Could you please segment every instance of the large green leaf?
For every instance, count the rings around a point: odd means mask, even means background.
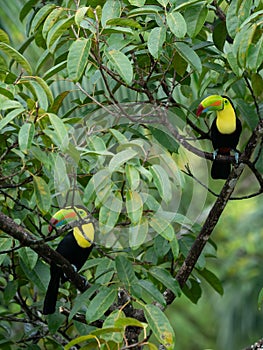
[[[181,290],[179,284],[176,279],[172,277],[170,273],[165,269],[156,266],[149,269],[149,274],[155,278],[157,280],[162,283],[164,287],[170,289],[176,296],[180,296],[181,292]]]
[[[117,18],[120,16],[121,12],[121,2],[118,0],[107,0],[104,5],[102,9],[102,14],[101,23],[103,27],[105,27],[108,20],[113,18]]]
[[[47,46],[50,50],[51,47],[55,42],[58,39],[64,34],[68,32],[67,31],[71,26],[74,22],[74,17],[72,16],[70,17],[59,20],[52,26],[47,35],[46,44],[47,42]]]
[[[52,10],[56,8],[56,5],[54,4],[47,4],[41,8],[40,9],[36,14],[33,19],[31,26],[31,29],[33,32],[37,30],[40,25],[41,25],[44,20],[49,14]]]
[[[87,323],[90,323],[98,319],[102,316],[104,315],[104,314],[114,302],[117,295],[117,290],[115,286],[110,286],[112,287],[102,287],[99,292],[91,301],[86,311],[86,319]]]
[[[166,35],[166,28],[164,27],[156,27],[151,30],[151,31],[148,38],[148,42],[147,43],[150,54],[155,58],[158,59],[162,51],[162,47],[165,41]]]
[[[131,248],[135,248],[135,249],[141,246],[145,241],[147,237],[148,231],[148,222],[147,218],[142,217],[140,222],[138,224],[129,226],[129,245]]]
[[[172,33],[178,38],[182,38],[185,36],[187,29],[186,23],[184,17],[178,12],[173,10],[172,12],[168,13],[166,18],[167,22],[168,25]]]
[[[224,293],[223,287],[221,282],[217,276],[211,271],[205,268],[201,270],[197,270],[200,275],[213,287],[215,291],[219,293],[221,295],[225,294]]]
[[[20,129],[18,135],[18,139],[19,147],[22,152],[27,153],[28,149],[30,149],[34,135],[35,131],[35,125],[32,123],[25,123]]]
[[[128,85],[132,83],[133,77],[133,69],[132,65],[130,61],[126,55],[120,51],[116,50],[111,50],[106,52],[106,54],[109,60],[109,62],[113,70],[118,73],[121,77]]]
[[[109,197],[106,202],[102,205],[100,209],[99,215],[100,233],[105,234],[109,232],[113,229],[117,222],[120,214],[121,213],[122,205],[123,204],[121,194],[118,192],[114,193],[111,193]]]
[[[59,18],[63,17],[64,13],[65,15],[65,10],[61,7],[57,7],[52,11],[50,12],[45,21],[43,26],[42,33],[43,37],[46,38],[49,31],[54,25]]]
[[[174,230],[170,222],[160,216],[156,215],[149,220],[149,222],[150,226],[159,234],[164,238],[169,241],[171,241],[173,240],[175,235]]]
[[[118,171],[122,165],[126,163],[129,160],[133,158],[137,155],[137,152],[131,148],[127,149],[124,149],[126,150],[120,152],[113,156],[111,160],[110,159],[109,168],[110,172]]]
[[[185,13],[185,18],[187,25],[187,32],[190,37],[195,37],[200,31],[203,27],[207,17],[208,11],[206,2],[200,2],[200,3],[193,5],[195,6],[190,6],[186,8]]]
[[[56,136],[56,138],[52,140],[60,147],[62,151],[64,151],[68,148],[69,142],[68,132],[66,127],[62,120],[56,115],[52,113],[48,113],[49,118],[52,125],[54,129]]]
[[[126,287],[130,289],[131,286],[135,283],[137,283],[137,279],[135,275],[131,261],[121,255],[118,255],[115,260],[117,273],[120,280],[121,281],[125,284]]]
[[[34,194],[35,194],[36,199],[36,203],[40,211],[45,214],[49,211],[51,204],[51,196],[48,184],[47,184],[43,178],[35,175],[33,175]]]
[[[154,164],[149,169],[153,177],[153,180],[156,187],[162,199],[167,203],[172,199],[172,192],[171,183],[169,177],[167,173],[161,165],[155,164]]]
[[[72,79],[74,82],[79,81],[83,74],[86,66],[88,62],[88,60],[91,44],[91,39],[81,38],[73,42],[70,47],[67,62],[67,67],[68,71],[69,79]]]
[[[18,116],[24,112],[24,108],[17,108],[15,109],[10,112],[1,120],[0,121],[0,130],[2,129],[14,119]]]
[[[201,61],[199,57],[196,53],[191,47],[184,43],[180,42],[175,42],[174,44],[179,54],[183,57],[185,61],[187,61],[190,66],[191,66],[193,70],[195,70],[199,73],[203,72],[202,71],[202,65]]]
[[[143,209],[143,202],[141,197],[139,193],[136,191],[134,191],[130,190],[126,192],[126,206],[127,214],[132,224],[138,224],[142,217]]]
[[[32,68],[30,64],[26,58],[20,53],[15,49],[6,43],[4,42],[0,42],[0,51],[2,51],[9,56],[14,59],[17,63],[21,65],[21,67],[25,69],[31,76],[32,73]]]
[[[172,327],[166,315],[156,306],[152,304],[148,304],[144,306],[145,316],[149,326],[153,332],[153,333],[159,342],[164,345],[166,349],[171,350],[173,350],[175,346],[175,335]]]

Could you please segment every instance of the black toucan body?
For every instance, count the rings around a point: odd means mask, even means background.
[[[216,154],[226,155],[230,155],[231,150],[235,150],[235,158],[238,162],[238,153],[236,149],[242,129],[241,121],[236,116],[235,110],[231,101],[227,96],[211,95],[203,100],[198,107],[196,114],[198,116],[202,113],[213,110],[215,110],[217,115],[212,124],[211,129],[211,138],[214,150],[214,159],[211,170],[211,175],[213,179],[227,179],[231,170],[231,164],[227,162],[216,161]]]
[[[94,228],[92,222],[85,223],[85,221],[81,227],[75,227],[68,233],[66,235],[58,245],[56,251],[69,261],[75,267],[77,271],[83,266],[92,250],[92,244],[94,237]],[[60,282],[64,283],[67,279],[63,273],[62,269],[54,263],[52,261],[50,268],[50,280],[45,297],[43,309],[43,314],[51,314],[55,312],[57,298]],[[51,232],[53,228],[62,226],[72,221],[76,221],[88,216],[85,210],[75,207],[72,208],[66,208],[59,211],[53,216],[50,222],[49,231]]]

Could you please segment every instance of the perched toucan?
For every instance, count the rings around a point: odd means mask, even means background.
[[[83,208],[77,207],[67,207],[56,212],[50,221],[49,232],[51,232],[55,227],[60,228],[67,224],[76,222],[76,226],[73,227],[60,242],[56,250],[58,252],[71,263],[75,267],[77,271],[83,266],[93,248],[94,234],[94,226],[88,217],[88,213]],[[65,282],[66,278],[63,273],[61,268],[52,261],[50,268],[50,280],[44,301],[43,314],[51,314],[55,312],[57,298],[60,281]]]
[[[230,162],[222,162],[216,161],[217,154],[225,155],[229,155],[232,149],[235,153],[235,158],[237,163],[239,154],[236,149],[238,143],[242,128],[241,122],[236,116],[234,107],[230,99],[226,96],[212,95],[201,101],[197,109],[196,115],[198,116],[203,113],[209,111],[216,110],[216,117],[213,122],[211,128],[211,138],[214,150],[213,154],[214,158],[211,171],[211,175],[213,179],[227,179],[230,173],[231,167]]]

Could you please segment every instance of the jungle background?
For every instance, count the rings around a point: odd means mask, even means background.
[[[262,176],[262,138],[254,153],[253,168],[246,167],[238,182],[233,195],[235,199],[229,201],[213,232],[210,243],[182,294],[172,280],[171,261],[175,270],[179,269],[212,206],[224,183],[209,179],[210,162],[184,148],[169,129],[159,128],[156,119],[151,125],[145,116],[138,122],[133,114],[145,112],[148,117],[157,106],[171,107],[174,131],[181,122],[180,128],[186,139],[195,136],[194,146],[207,152],[212,152],[210,141],[198,139],[200,130],[207,132],[210,118],[197,120],[194,114],[200,100],[209,94],[226,94],[232,98],[244,128],[238,149],[243,152],[252,132],[262,117],[263,55],[263,0],[237,1],[130,0],[124,1],[102,0],[53,2],[32,0],[6,1],[0,0],[0,90],[1,211],[38,238],[47,238],[47,221],[65,199],[70,188],[70,175],[66,180],[60,174],[70,172],[64,157],[49,160],[48,155],[66,153],[65,139],[70,126],[79,125],[81,120],[90,116],[103,127],[89,145],[91,151],[76,148],[84,159],[77,179],[84,194],[86,203],[94,212],[105,231],[122,224],[123,218],[117,217],[106,223],[99,215],[106,207],[90,195],[88,184],[97,168],[88,166],[87,162],[98,165],[103,157],[111,156],[104,146],[110,144],[110,151],[118,146],[126,158],[121,160],[115,157],[118,166],[128,172],[132,206],[136,204],[134,176],[138,176],[136,149],[142,149],[150,141],[165,153],[165,159],[175,171],[174,179],[168,181],[173,192],[181,196],[171,198],[165,189],[167,177],[154,163],[150,177],[149,168],[139,169],[151,184],[152,197],[166,204],[179,197],[176,207],[181,215],[168,225],[177,235],[179,244],[174,242],[168,230],[149,224],[160,236],[154,236],[153,243],[135,241],[132,254],[128,251],[127,272],[131,266],[128,262],[141,256],[171,273],[167,280],[178,294],[174,302],[166,308],[165,313],[176,337],[170,342],[175,349],[221,350],[225,349],[242,350],[262,338],[263,318],[261,289],[263,285],[262,265],[263,261]],[[38,312],[41,308],[49,273],[48,264],[41,263],[36,253],[32,253],[3,230],[0,239],[1,254],[0,299],[0,349],[53,349],[62,348],[77,336],[89,334],[95,328],[76,322],[70,326],[61,315],[46,320]],[[142,296],[144,300],[161,302],[166,281],[153,274],[143,278],[150,281],[150,293]],[[102,274],[103,285],[109,284],[115,271],[106,255],[117,256],[109,248],[103,253],[95,252],[93,258],[101,263],[100,269],[106,269],[106,276]],[[139,126],[132,129],[125,122],[114,121],[107,127],[101,114],[110,113],[113,106],[112,120],[116,104],[124,104],[121,109],[129,121]],[[147,320],[155,336],[147,345],[151,350],[160,343],[159,331],[153,328],[164,320],[158,315],[154,321],[149,315]],[[134,213],[128,209],[128,219],[137,222],[136,214],[140,216],[141,234],[145,234],[144,210],[140,210]],[[98,333],[99,339],[114,350],[121,342],[118,336],[108,338]],[[91,263],[86,266],[88,278],[92,281],[101,278],[101,273]],[[146,111],[134,107],[130,116],[126,102],[146,103]],[[118,285],[132,282],[134,275],[125,279],[117,265]],[[135,264],[136,276],[146,274]],[[123,321],[122,327],[140,325]],[[135,136],[144,141],[133,146]],[[72,146],[69,155],[78,158]],[[86,130],[92,130],[93,125],[87,121]],[[131,290],[132,295],[139,300],[138,292]],[[67,299],[68,291],[64,289],[60,292]],[[115,301],[107,294],[109,306]],[[128,154],[129,150],[121,134],[134,153]],[[116,183],[125,181],[116,175]],[[79,176],[88,173],[88,180]],[[143,253],[137,247],[144,244]]]

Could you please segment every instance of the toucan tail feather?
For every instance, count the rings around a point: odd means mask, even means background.
[[[230,163],[222,162],[214,160],[212,165],[211,172],[211,177],[214,179],[227,179],[229,175],[231,170],[231,166]]]

